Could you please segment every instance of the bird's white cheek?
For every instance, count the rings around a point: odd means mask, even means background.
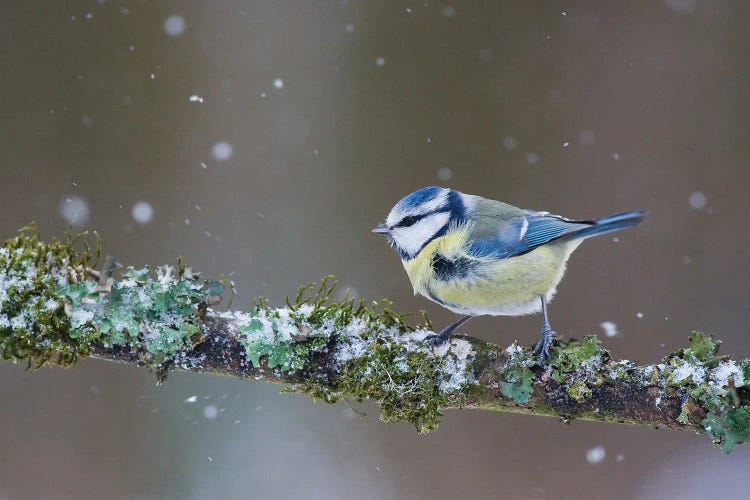
[[[440,231],[447,222],[450,216],[447,212],[443,212],[433,214],[424,218],[411,226],[403,228],[394,228],[391,233],[398,246],[409,254],[414,255],[439,231]]]
[[[410,234],[410,232],[406,231],[402,228],[399,228],[392,230],[391,234],[397,246],[408,254],[412,255],[419,251],[422,245],[421,240],[416,240],[414,234]]]

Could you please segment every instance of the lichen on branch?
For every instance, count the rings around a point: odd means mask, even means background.
[[[84,235],[43,242],[34,228],[27,228],[0,246],[0,350],[1,358],[35,368],[49,364],[71,367],[80,358],[89,356],[148,366],[162,382],[171,369],[217,373],[286,384],[288,389],[326,401],[371,399],[379,404],[383,421],[412,423],[421,433],[435,430],[445,408],[472,408],[557,416],[566,422],[575,418],[695,431],[707,435],[727,454],[750,436],[750,360],[734,361],[717,353],[721,342],[701,333],[692,334],[689,346],[665,357],[660,364],[643,366],[627,360],[614,361],[595,337],[555,342],[547,367],[539,367],[531,349],[514,344],[504,349],[478,339],[460,336],[436,350],[423,341],[431,333],[429,325],[411,326],[403,315],[392,312],[389,301],[369,304],[348,299],[332,301],[333,282],[325,279],[319,287],[305,286],[285,307],[273,308],[261,300],[247,312],[214,309],[229,284],[226,280],[201,280],[197,274],[182,265],[140,269],[119,267],[109,256],[98,271],[99,244],[89,246]]]

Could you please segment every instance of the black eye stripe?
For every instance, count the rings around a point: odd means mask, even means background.
[[[412,225],[418,221],[422,217],[414,216],[408,216],[406,217],[405,217],[398,223],[396,227],[407,227]]]
[[[408,227],[423,219],[436,214],[441,213],[450,213],[450,210],[442,209],[438,209],[433,211],[418,215],[413,215],[407,216],[392,227]]]

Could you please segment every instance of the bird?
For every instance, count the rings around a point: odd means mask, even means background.
[[[385,237],[398,253],[415,293],[423,296],[460,315],[459,319],[436,334],[424,339],[434,347],[445,343],[457,329],[473,317],[482,315],[517,316],[543,312],[543,321],[540,340],[533,349],[539,365],[546,366],[556,334],[550,325],[547,307],[564,275],[568,258],[584,239],[624,229],[642,223],[646,211],[631,211],[589,220],[574,220],[543,211],[525,210],[506,203],[437,186],[430,186],[419,189],[404,197],[392,208],[384,223],[378,225],[371,231]]]

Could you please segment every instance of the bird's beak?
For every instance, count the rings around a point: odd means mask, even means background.
[[[387,234],[389,233],[389,229],[387,225],[385,224],[380,224],[371,230],[373,233],[382,234]]]

